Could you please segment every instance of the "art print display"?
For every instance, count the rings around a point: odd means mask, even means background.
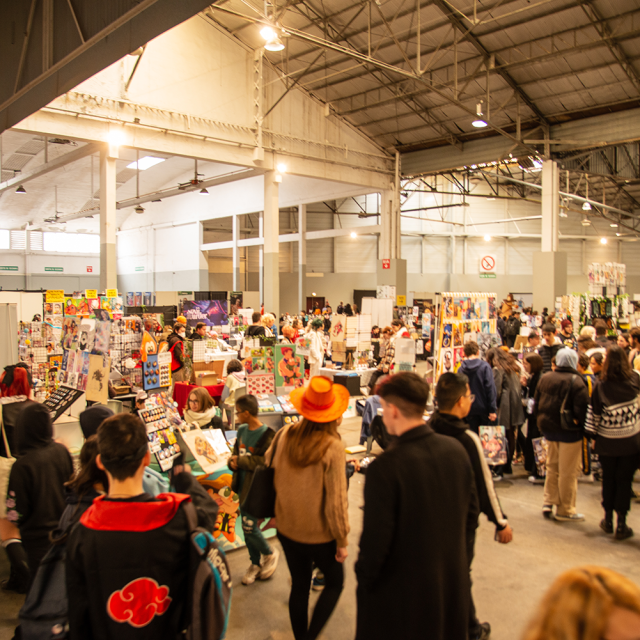
[[[300,356],[304,356],[309,357],[310,353],[311,339],[307,334],[300,336],[295,340],[296,354]]]
[[[432,317],[432,313],[428,312],[427,313],[423,313],[422,318],[422,337],[428,339],[431,337]]]
[[[89,366],[86,384],[86,396],[88,401],[97,402],[104,404],[108,403],[108,384],[111,360],[108,356],[98,355],[89,355]]]
[[[275,375],[275,380],[276,388],[285,387],[297,387],[304,377],[304,362],[302,357],[296,354],[295,345],[276,345],[275,350],[275,362],[276,366]]]
[[[65,317],[62,324],[62,343],[63,349],[73,351],[77,350],[78,344],[78,338],[79,318],[74,316],[70,317]]]
[[[82,320],[78,330],[78,350],[90,352],[94,349],[95,329],[95,320],[86,318]]]
[[[479,431],[479,435],[484,455],[488,464],[494,466],[499,465],[503,465],[507,463],[509,454],[505,428],[504,426],[480,426]]]
[[[110,317],[114,319],[118,319],[122,318],[123,314],[123,298],[119,296],[118,297],[114,297],[100,296],[100,308],[108,313]]]
[[[239,310],[243,308],[243,292],[231,292],[230,297],[229,315],[238,315]]]
[[[183,314],[187,320],[188,325],[195,328],[198,323],[201,322],[210,327],[224,325],[228,323],[228,300],[206,300],[204,301],[185,301],[183,305]]]
[[[218,452],[210,439],[206,437],[204,431],[194,425],[188,425],[194,428],[181,430],[181,435],[185,445],[189,448],[194,457],[205,473],[211,473],[220,468],[226,466],[229,457],[227,446],[226,451],[223,456]]]
[[[79,316],[88,318],[92,313],[92,309],[86,297],[77,297],[79,298],[65,297],[64,316]]]
[[[342,315],[334,314],[332,317],[331,323],[330,336],[332,341],[344,341],[346,337],[345,330],[345,322],[346,316]]]
[[[264,373],[257,372],[247,376],[246,378],[247,382],[247,394],[255,395],[264,394],[275,394],[275,379],[274,374]]]
[[[100,355],[109,354],[109,349],[111,330],[111,322],[107,321],[95,320],[95,326],[93,348],[93,353]]]

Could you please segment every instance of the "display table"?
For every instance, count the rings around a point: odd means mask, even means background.
[[[233,350],[210,353],[212,352],[207,353],[205,357],[205,362],[211,362],[222,361],[224,362],[222,374],[223,378],[227,376],[227,368],[228,362],[234,359],[237,359],[238,355],[237,351]]]
[[[173,396],[174,401],[177,402],[179,412],[182,417],[190,392],[200,387],[183,382],[176,382],[175,384]],[[219,405],[225,384],[221,382],[220,384],[202,387],[207,390],[217,405]]]
[[[350,371],[338,369],[328,368],[320,368],[320,375],[328,377],[333,380],[335,373],[338,372],[357,373],[360,377],[360,387],[368,386],[368,385],[373,374],[377,369],[375,368],[359,370],[350,370]]]

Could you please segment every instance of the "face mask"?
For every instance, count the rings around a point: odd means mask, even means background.
[[[181,332],[177,334],[179,335],[179,336],[183,338],[187,335],[186,334],[185,332]]]

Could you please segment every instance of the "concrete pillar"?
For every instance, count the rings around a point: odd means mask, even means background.
[[[197,222],[197,246],[196,250],[198,253],[198,291],[210,291],[209,274],[209,265],[208,252],[199,251],[204,242],[204,224],[201,222]],[[155,238],[154,240],[154,252],[155,250]],[[155,281],[155,274],[154,276],[154,283]]]
[[[259,289],[260,305],[264,304],[264,246],[259,244],[259,272],[258,276],[259,284]],[[264,213],[262,210],[259,214],[259,238],[264,241]]]
[[[559,191],[559,173],[556,161],[544,160],[542,170],[542,207],[541,252],[558,251],[559,224],[559,204],[560,200]]]
[[[279,184],[276,180],[276,171],[265,172],[264,179],[264,296],[265,312],[272,312],[279,316]]]
[[[240,232],[239,233],[240,225],[240,216],[234,215],[232,218],[232,240],[233,244],[232,253],[233,283],[233,291],[240,291],[240,264],[239,260],[240,256],[238,243]]]
[[[116,172],[117,147],[105,145],[100,152],[100,289],[103,291],[117,288],[116,250]]]
[[[306,294],[305,290],[307,257],[306,244],[307,216],[306,205],[302,204],[298,206],[298,228],[299,232],[298,253],[298,272],[299,276],[298,281],[298,311],[306,308]]]
[[[533,253],[533,304],[536,311],[541,312],[544,306],[554,310],[556,297],[561,296],[567,293],[567,254],[558,251],[559,227],[559,176],[557,162],[545,159],[542,170],[542,198],[541,211],[542,217],[541,240],[541,251]]]

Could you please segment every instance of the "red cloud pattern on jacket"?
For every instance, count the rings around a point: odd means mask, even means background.
[[[150,578],[137,578],[126,585],[120,590],[112,593],[107,603],[107,611],[111,618],[118,622],[127,623],[136,628],[143,627],[149,624],[156,615],[161,616],[167,611],[172,600],[169,596],[169,587],[161,586],[154,580]]]

